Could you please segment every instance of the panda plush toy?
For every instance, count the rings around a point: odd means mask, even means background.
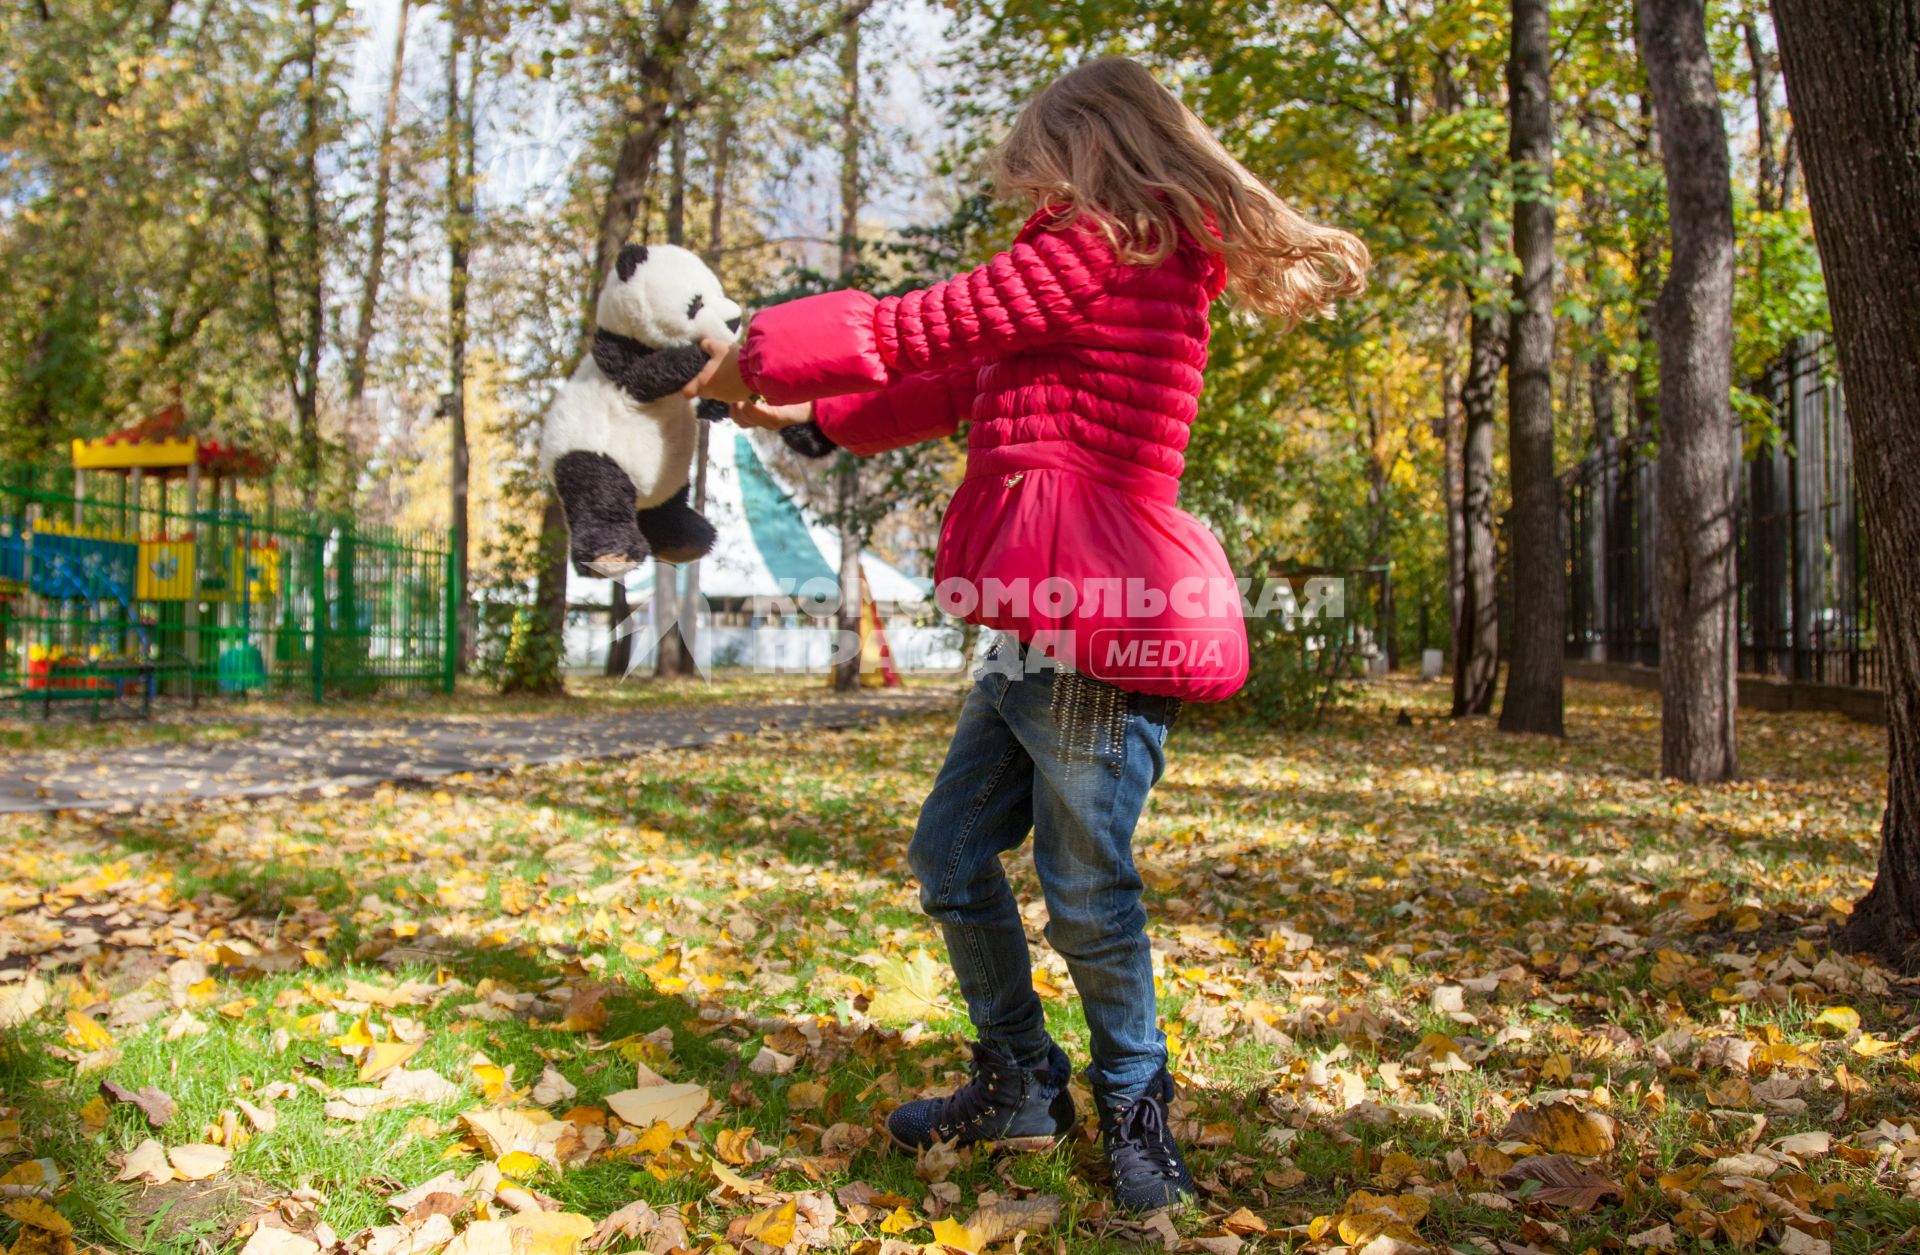
[[[617,578],[654,556],[669,562],[692,561],[709,552],[716,531],[688,502],[688,476],[696,438],[696,403],[681,391],[709,362],[702,339],[733,343],[740,331],[742,310],[722,293],[717,277],[695,253],[673,245],[623,247],[599,297],[592,350],[557,394],[545,418],[539,464],[554,485],[569,524],[571,559],[580,574]],[[702,403],[700,417],[725,416],[726,407]]]

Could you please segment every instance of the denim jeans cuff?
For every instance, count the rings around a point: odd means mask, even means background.
[[[989,1046],[1008,1057],[1016,1066],[1025,1069],[1032,1069],[1046,1066],[1054,1043],[1050,1035],[1043,1026],[1034,1037],[1012,1040],[983,1034],[982,1039]]]
[[[1137,1099],[1146,1092],[1155,1078],[1165,1066],[1164,1061],[1146,1069],[1136,1077],[1130,1073],[1122,1077],[1107,1079],[1096,1079],[1090,1067],[1088,1071],[1088,1079],[1098,1108],[1103,1110],[1109,1107],[1125,1105]]]

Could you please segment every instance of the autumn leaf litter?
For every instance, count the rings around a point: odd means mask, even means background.
[[[893,1104],[961,1079],[963,1012],[904,868],[904,837],[941,745],[941,719],[517,774],[343,799],[257,802],[144,815],[7,818],[0,864],[0,1082],[0,1198],[14,1251],[62,1251],[97,1243],[271,1254],[854,1250],[870,1255],[1019,1248],[1487,1252],[1894,1249],[1920,1231],[1920,1029],[1904,982],[1830,948],[1829,929],[1869,875],[1881,776],[1874,731],[1815,716],[1747,717],[1748,781],[1716,789],[1682,789],[1650,778],[1650,711],[1635,694],[1579,688],[1564,747],[1436,720],[1416,689],[1412,729],[1368,708],[1306,736],[1186,726],[1140,838],[1165,1021],[1184,1096],[1173,1114],[1202,1184],[1202,1203],[1174,1217],[1112,1215],[1097,1146],[1084,1137],[1029,1159],[940,1146],[916,1159],[889,1153],[881,1126]],[[238,1177],[262,1183],[200,1232],[173,1232],[138,1200]],[[1057,1035],[1084,1061],[1085,1031],[1033,904],[1037,983]],[[1024,901],[1038,903],[1026,856],[1011,861]]]

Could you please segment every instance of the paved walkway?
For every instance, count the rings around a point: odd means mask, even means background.
[[[657,708],[620,715],[381,720],[272,718],[258,721],[256,734],[203,744],[181,743],[134,748],[21,754],[0,761],[0,814],[90,809],[126,810],[146,804],[349,789],[388,781],[426,780],[464,772],[621,756],[647,751],[707,745],[741,735],[852,727],[884,718],[953,708],[955,695],[937,690],[788,702]]]

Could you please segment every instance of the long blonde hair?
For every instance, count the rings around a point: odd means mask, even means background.
[[[1322,313],[1333,299],[1362,293],[1371,261],[1366,244],[1347,231],[1314,223],[1299,213],[1230,154],[1202,121],[1142,66],[1124,57],[1107,57],[1084,62],[1047,86],[1025,106],[992,159],[995,181],[1002,196],[1022,196],[1057,213],[1055,228],[1084,216],[1104,233],[1125,262],[1151,264],[1164,260],[1178,245],[1177,223],[1201,247],[1224,258],[1228,287],[1246,306],[1291,323]]]

